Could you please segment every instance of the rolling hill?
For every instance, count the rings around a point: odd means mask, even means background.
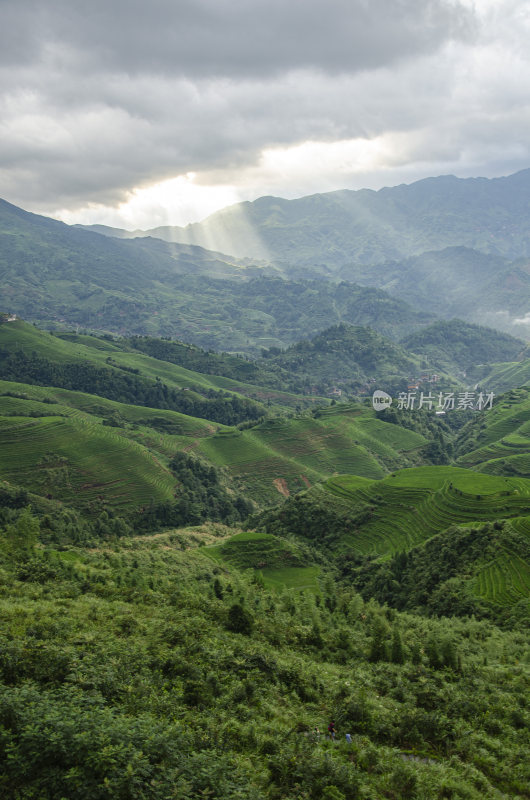
[[[411,465],[428,461],[425,435],[376,418],[373,409],[356,404],[341,404],[288,418],[292,404],[323,403],[317,396],[302,397],[216,375],[200,373],[138,351],[126,341],[69,334],[62,339],[19,320],[0,325],[1,425],[1,477],[15,485],[77,505],[85,505],[95,498],[118,509],[139,508],[151,497],[154,503],[171,502],[177,480],[167,467],[178,452],[184,451],[219,469],[224,482],[260,505],[275,503],[291,493],[324,480],[339,471],[379,478],[403,463]],[[241,394],[268,401],[265,406]]]
[[[295,535],[333,561],[345,582],[356,587],[366,599],[374,597],[395,607],[445,616],[475,614],[514,624],[526,624],[530,611],[530,480],[481,474],[453,466],[423,467],[398,470],[380,481],[349,475],[336,476],[286,502],[282,508],[262,513],[256,520],[258,530],[274,537]]]
[[[435,323],[403,338],[400,343],[407,351],[420,355],[431,364],[439,369],[454,375],[460,375],[468,380],[474,380],[475,375],[487,374],[487,366],[499,362],[510,362],[519,359],[523,360],[528,344],[522,340],[496,330],[482,326],[466,323],[459,318]],[[518,378],[514,376],[514,382],[502,388],[498,382],[494,387],[489,378],[481,382],[491,391],[501,392],[519,386]]]
[[[287,528],[318,544],[333,542],[333,547],[362,554],[382,556],[406,550],[454,525],[521,516],[530,513],[530,483],[529,479],[487,475],[452,466],[424,466],[398,470],[380,480],[369,480],[364,477],[345,475],[333,477],[284,506],[281,510],[272,512],[271,520],[266,521],[265,528],[273,533],[277,526]],[[322,524],[329,514],[329,525]]]

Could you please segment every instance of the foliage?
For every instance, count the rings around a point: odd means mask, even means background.
[[[456,374],[460,371],[467,372],[477,364],[488,364],[515,360],[525,348],[525,343],[521,340],[502,332],[474,324],[467,323],[460,319],[436,322],[413,333],[401,340],[402,347],[427,359],[429,363],[452,374]]]
[[[183,543],[182,532],[131,538],[92,549],[36,547],[29,561],[2,552],[0,607],[0,785],[3,797],[13,800],[36,798],[153,798],[211,796],[259,800],[377,797],[524,797],[528,780],[525,736],[527,681],[524,633],[503,632],[487,621],[426,619],[364,601],[351,589],[323,576],[320,595],[269,590],[251,577],[205,557],[205,548],[188,546],[203,535],[196,528]],[[327,740],[314,729],[325,730],[330,718],[336,720],[337,741]]]
[[[125,374],[111,366],[97,367],[85,362],[56,363],[35,353],[28,355],[20,350],[13,352],[0,349],[0,366],[4,379],[32,384],[55,386],[78,391],[88,392],[117,401],[155,408],[168,409],[230,425],[249,419],[256,419],[263,415],[264,409],[253,401],[230,394],[209,389],[205,393],[200,388],[193,393],[170,388],[161,381],[149,381],[126,370]]]

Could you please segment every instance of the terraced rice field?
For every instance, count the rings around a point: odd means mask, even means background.
[[[37,493],[68,501],[75,505],[101,499],[116,508],[138,507],[149,503],[152,498],[155,502],[169,499],[173,496],[175,481],[168,469],[145,447],[124,437],[111,428],[103,426],[80,412],[73,412],[69,416],[31,417],[0,417],[0,477]],[[58,406],[50,406],[54,411]]]
[[[201,552],[219,563],[224,563],[242,569],[253,569],[261,575],[266,585],[276,589],[291,588],[299,591],[304,590],[314,593],[319,591],[318,577],[321,568],[314,566],[304,566],[300,559],[300,555],[292,544],[277,537],[262,533],[249,531],[234,535],[221,544],[203,548]]]
[[[277,537],[268,534],[249,531],[236,534],[220,544],[205,548],[204,552],[211,557],[218,561],[227,563],[240,569],[272,570],[276,571],[287,568],[299,568],[303,566],[300,554],[296,546]]]
[[[319,567],[313,566],[307,567],[288,567],[281,569],[265,569],[261,571],[265,584],[271,588],[277,589],[288,588],[294,589],[298,591],[307,591],[313,593],[318,593],[320,589],[318,581],[318,577],[320,573]]]
[[[383,480],[359,484],[359,479],[346,476],[333,477],[324,484],[324,489],[342,500],[343,513],[351,519],[350,533],[344,537],[343,544],[362,553],[385,554],[407,549],[455,524],[521,516],[530,512],[530,480],[491,476],[451,467],[423,467],[414,469],[402,470]]]
[[[201,453],[215,463],[226,468],[239,487],[261,502],[276,502],[279,497],[308,487],[334,474],[347,472],[375,479],[383,478],[387,471],[400,461],[402,452],[414,451],[426,442],[422,436],[376,419],[359,406],[346,406],[319,412],[318,418],[307,417],[271,420],[249,430],[223,433],[210,439],[201,441],[198,446]]]
[[[479,572],[474,585],[474,590],[477,595],[498,605],[507,606],[513,605],[522,599],[530,596],[530,566],[518,556],[505,551],[494,561]]]
[[[515,386],[521,387],[530,384],[530,358],[520,362],[508,362],[492,364],[488,375],[481,380],[487,386],[489,391],[493,391],[500,393],[507,391]]]
[[[530,516],[522,516],[510,520],[511,527],[515,529],[519,533],[524,534],[530,538]]]
[[[461,456],[458,460],[458,464],[492,474],[499,474],[512,464],[515,472],[530,478],[530,395],[527,389],[520,389],[511,392],[506,401],[494,407],[486,419],[486,426],[481,429],[478,439],[479,446],[472,451]]]

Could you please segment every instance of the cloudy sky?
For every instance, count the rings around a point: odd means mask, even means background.
[[[149,0],[0,0],[0,197],[25,208],[72,222],[96,222],[131,228],[192,222],[230,203],[267,194],[291,197],[340,188],[378,188],[440,174],[497,177],[530,166],[530,0]]]

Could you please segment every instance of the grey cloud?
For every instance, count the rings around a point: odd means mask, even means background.
[[[291,145],[309,139],[322,141],[382,135],[387,132],[414,132],[406,152],[396,154],[396,170],[404,163],[457,164],[466,153],[461,172],[483,155],[502,164],[501,136],[515,168],[528,156],[528,145],[522,142],[514,118],[528,119],[523,98],[527,65],[521,66],[520,92],[506,92],[506,80],[477,83],[477,76],[462,80],[460,72],[470,40],[480,36],[474,15],[456,0],[255,0],[159,0],[148,3],[130,0],[84,3],[74,0],[0,0],[0,196],[27,207],[45,210],[96,202],[111,204],[122,200],[130,189],[190,171],[206,173],[202,177],[237,182],[240,169],[256,163],[262,148]]]
[[[2,61],[11,65],[26,63],[64,64],[75,70],[144,72],[193,77],[219,76],[270,75],[293,69],[316,68],[335,73],[378,67],[421,52],[430,52],[449,39],[469,36],[475,28],[473,14],[459,3],[446,0],[331,0],[153,0],[148,3],[137,0],[93,0],[89,3],[72,0],[4,0],[0,9],[2,18],[0,48]]]

